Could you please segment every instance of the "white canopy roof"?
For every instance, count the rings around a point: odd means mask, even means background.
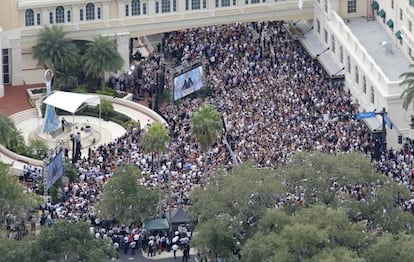
[[[99,95],[84,94],[74,93],[70,92],[56,91],[45,99],[43,103],[44,103],[71,113],[74,114],[83,103],[87,103],[89,105],[95,106],[100,104],[100,99]]]

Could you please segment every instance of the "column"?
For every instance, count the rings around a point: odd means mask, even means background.
[[[10,43],[12,48],[11,54],[11,58],[9,58],[9,61],[11,61],[12,69],[11,71],[12,75],[12,85],[23,85],[22,68],[21,70],[22,65],[22,61],[21,42],[20,44],[21,39],[10,39]]]
[[[128,71],[129,69],[129,44],[130,34],[129,32],[126,32],[122,33],[118,33],[116,34],[117,48],[119,53],[124,60],[124,65],[123,69],[124,71]]]
[[[1,61],[0,66],[0,98],[4,96],[4,92],[3,77],[3,72],[2,68],[3,70],[2,49],[2,29],[0,26],[0,56],[1,60],[0,61]]]

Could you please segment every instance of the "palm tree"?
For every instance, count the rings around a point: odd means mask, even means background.
[[[45,26],[43,30],[39,34],[36,45],[33,48],[33,58],[37,60],[39,65],[44,65],[53,71],[56,80],[58,73],[63,75],[77,65],[78,61],[78,57],[79,51],[77,47],[71,39],[65,37],[65,33],[61,27],[54,25],[49,27]]]
[[[403,97],[403,107],[406,111],[408,107],[412,102],[414,98],[414,71],[409,71],[411,72],[406,72],[400,75],[401,79],[402,77],[406,78],[400,83],[400,87],[401,86],[407,85],[407,88],[402,92],[401,97],[402,99]],[[414,69],[414,63],[410,64],[409,68]],[[414,56],[411,56],[411,58],[414,62]]]
[[[87,44],[87,48],[82,58],[82,62],[84,69],[86,75],[90,77],[101,79],[101,87],[103,87],[104,81],[104,76],[105,72],[113,72],[122,69],[124,63],[123,59],[117,50],[117,45],[115,40],[105,37],[100,36],[93,41]]]
[[[24,148],[25,144],[24,138],[22,134],[22,131],[16,127],[14,123],[9,117],[5,115],[0,113],[0,144],[4,145],[7,148],[13,151],[15,151],[19,149],[20,148]],[[19,153],[21,152],[16,152]]]
[[[170,141],[170,137],[167,129],[163,123],[157,122],[153,122],[143,134],[140,141],[143,147],[145,152],[152,153],[152,171],[155,172],[153,167],[154,163],[154,154],[158,155],[163,152],[167,151],[167,145]],[[159,203],[158,207],[160,208],[159,211],[161,211],[161,184],[158,180],[159,199]],[[158,156],[158,162],[160,160]]]
[[[167,128],[162,123],[158,122],[153,122],[143,134],[140,141],[143,147],[145,152],[155,154],[157,155],[167,150],[167,145],[170,141],[170,137]]]
[[[6,147],[10,146],[9,145],[11,136],[13,132],[13,128],[14,124],[13,122],[7,115],[0,113],[0,131],[1,129],[0,136],[0,144],[1,144]]]
[[[196,139],[200,145],[202,151],[205,155],[205,166],[207,163],[207,153],[209,148],[214,141],[216,141],[217,136],[221,133],[223,128],[221,118],[219,112],[212,106],[208,104],[203,104],[198,110],[194,112],[191,119],[190,128],[192,134]]]

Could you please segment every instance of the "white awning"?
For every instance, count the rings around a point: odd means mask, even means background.
[[[44,103],[71,113],[74,114],[82,104],[86,103],[93,106],[100,104],[100,98],[98,95],[84,94],[74,93],[70,92],[56,91],[45,99],[43,103]]]

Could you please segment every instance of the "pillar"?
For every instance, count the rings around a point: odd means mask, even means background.
[[[23,85],[22,66],[22,58],[21,43],[21,39],[10,39],[10,43],[12,48],[11,53],[11,58],[9,58],[9,61],[11,61],[12,69],[11,67],[12,79],[12,85]]]
[[[123,33],[118,33],[116,34],[117,48],[119,53],[123,59],[124,61],[123,71],[128,71],[129,69],[129,44],[130,34],[129,32],[125,32]]]

